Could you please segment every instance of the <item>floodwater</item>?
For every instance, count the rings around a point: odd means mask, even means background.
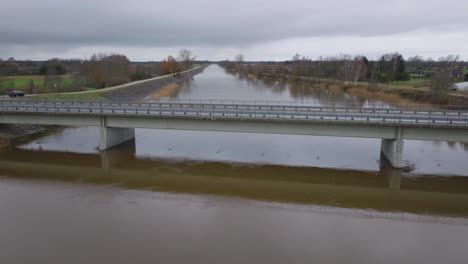
[[[405,141],[404,158],[416,167],[414,172],[406,173],[391,169],[380,157],[380,140],[367,139],[182,131],[150,130],[136,129],[136,139],[104,152],[97,151],[99,132],[96,128],[66,128],[25,142],[0,152],[0,263],[342,263],[467,263],[468,251],[468,153],[465,145],[458,143]],[[299,87],[286,83],[266,83],[227,74],[218,66],[213,65],[184,85],[173,97],[185,99],[304,101],[319,105],[352,104],[362,106],[386,105],[381,102],[362,100],[342,93],[325,91],[312,87]]]

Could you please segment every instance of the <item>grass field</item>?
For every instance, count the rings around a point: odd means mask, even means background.
[[[12,76],[0,77],[0,94],[6,94],[10,90],[20,90],[26,93],[30,93],[30,85],[32,80],[36,88],[36,92],[40,94],[46,93],[67,92],[73,92],[92,89],[94,88],[90,88],[82,87],[81,83],[83,83],[79,77],[75,77],[71,75],[61,75],[57,84],[57,89],[52,85],[45,85],[44,76],[34,75],[30,76]]]
[[[386,83],[384,84],[390,86],[403,87],[421,87],[428,86],[428,80],[424,79],[414,78],[412,78],[408,81],[396,81],[388,83]]]

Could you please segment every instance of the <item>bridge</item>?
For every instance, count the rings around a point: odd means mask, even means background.
[[[401,168],[405,165],[402,158],[403,140],[421,140],[463,142],[468,142],[468,111],[458,110],[422,109],[370,108],[346,107],[327,107],[281,102],[225,101],[203,101],[185,100],[149,102],[91,102],[45,101],[23,99],[21,100],[0,100],[0,123],[100,127],[100,150],[106,150],[135,137],[134,129],[139,128],[254,133],[327,136],[342,137],[377,138],[382,139],[381,152],[394,167]]]

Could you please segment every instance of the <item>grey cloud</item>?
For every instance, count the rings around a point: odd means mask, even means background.
[[[343,0],[313,1],[301,0],[285,1],[247,0],[229,1],[209,0],[187,1],[178,0],[166,1],[136,0],[132,1],[90,0],[75,1],[51,0],[18,0],[2,3],[2,16],[0,16],[0,47],[19,45],[57,45],[72,48],[93,45],[148,47],[191,46],[246,47],[262,43],[295,38],[351,36],[385,36],[423,30],[436,33],[445,30],[465,30],[468,26],[468,20],[465,13],[468,8],[468,1],[448,0],[444,1],[432,0],[392,0]]]

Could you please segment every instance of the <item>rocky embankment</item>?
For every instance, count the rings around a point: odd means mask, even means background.
[[[47,127],[42,126],[38,125],[29,125],[7,124],[0,124],[0,149],[9,147],[14,140],[46,131]]]
[[[43,126],[37,125],[28,125],[6,124],[0,124],[0,138],[12,140],[12,139],[16,139],[25,136],[31,135],[40,132],[44,131],[47,129]]]

